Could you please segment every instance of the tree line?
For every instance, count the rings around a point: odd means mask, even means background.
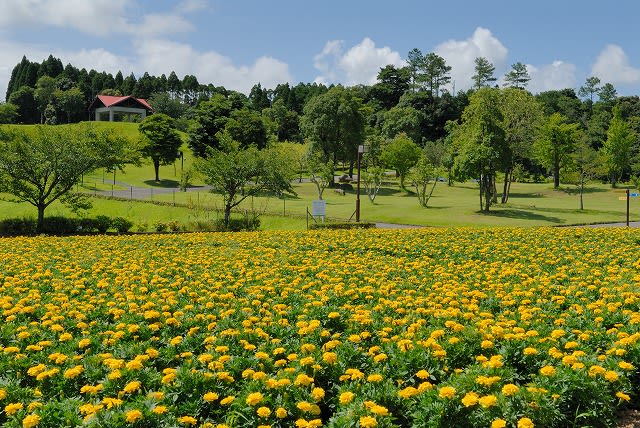
[[[137,96],[148,99],[155,111],[171,118],[171,126],[186,132],[189,146],[198,158],[207,159],[211,153],[254,149],[265,150],[278,142],[310,143],[311,150],[304,154],[304,168],[319,188],[332,183],[335,169],[343,163],[352,177],[359,145],[366,145],[368,149],[363,160],[367,190],[379,188],[380,172],[387,168],[396,169],[403,189],[409,182],[425,207],[433,187],[443,175],[451,185],[457,180],[475,179],[479,184],[481,210],[489,210],[491,204],[508,202],[511,182],[518,180],[543,180],[549,174],[557,188],[561,181],[576,184],[581,190],[589,179],[609,180],[614,187],[621,180],[635,179],[640,173],[638,134],[640,130],[640,99],[636,96],[618,97],[614,86],[591,76],[577,91],[572,88],[531,94],[526,88],[530,79],[526,66],[517,61],[503,77],[503,87],[498,86],[494,66],[485,57],[476,58],[471,90],[451,91],[451,67],[437,54],[413,49],[408,53],[406,67],[388,65],[381,68],[375,84],[350,86],[301,83],[294,86],[284,83],[268,90],[257,83],[247,95],[210,84],[200,84],[194,76],[178,77],[175,72],[157,77],[145,73],[141,78],[78,69],[51,56],[40,64],[23,59],[13,70],[7,93],[7,103],[0,105],[0,122],[33,123],[55,123],[79,121],[86,117],[86,106],[96,94]]]

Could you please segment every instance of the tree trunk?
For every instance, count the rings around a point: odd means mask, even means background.
[[[560,167],[559,163],[555,163],[553,170],[554,188],[555,189],[559,188],[560,180],[559,173],[560,175]]]
[[[502,205],[503,204],[507,203],[509,196],[509,191],[511,178],[511,174],[513,169],[514,168],[510,167],[505,171],[505,177],[503,187],[503,191],[501,201]]]
[[[617,186],[617,180],[616,173],[612,171],[611,174],[611,186],[612,188],[616,188]]]
[[[491,202],[494,204],[498,203],[497,202],[497,194],[496,177],[495,173],[491,175]]]
[[[483,175],[481,175],[480,178],[479,182],[480,192],[479,191],[480,199],[480,211],[484,211],[483,200],[484,195],[483,193],[484,189],[483,182]]]
[[[580,210],[582,210],[584,209],[583,202],[583,197],[584,183],[584,179],[585,178],[581,177],[580,186]]]
[[[44,228],[44,214],[46,206],[42,203],[37,206],[38,214],[36,226],[36,232],[38,233],[42,233]]]
[[[153,161],[154,168],[155,174],[155,181],[158,182],[160,181],[159,176],[159,170],[160,162],[158,158],[154,158]]]
[[[354,165],[354,161],[352,159],[349,164],[349,172],[348,174],[350,178],[353,178]]]
[[[225,204],[224,215],[224,223],[225,227],[228,227],[229,225],[231,212],[231,208],[232,208],[230,204]]]

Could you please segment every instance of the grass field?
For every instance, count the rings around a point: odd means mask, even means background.
[[[535,228],[433,228],[407,231],[278,232],[0,239],[0,368],[0,425],[10,427],[163,427],[186,426],[250,428],[331,427],[615,427],[618,410],[636,406],[640,389],[640,263],[637,257],[640,230],[617,229],[595,230]]]

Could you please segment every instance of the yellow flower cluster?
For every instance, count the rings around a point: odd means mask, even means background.
[[[436,415],[445,414],[461,426],[527,427],[564,424],[577,413],[594,417],[580,422],[592,426],[638,396],[637,373],[640,362],[640,261],[637,255],[640,232],[631,230],[529,229],[483,229],[463,228],[401,231],[281,232],[139,236],[0,239],[0,365],[4,373],[0,383],[0,425],[32,427],[72,425],[156,426],[167,420],[182,426],[226,427],[241,419],[248,426],[319,427],[330,422],[335,426],[437,426]],[[591,407],[575,409],[575,402]]]

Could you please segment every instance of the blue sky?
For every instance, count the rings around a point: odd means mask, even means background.
[[[495,0],[473,1],[434,1],[400,0],[393,2],[351,0],[311,2],[287,0],[180,0],[0,0],[0,94],[4,94],[13,66],[24,56],[39,62],[51,54],[80,67],[140,75],[145,71],[157,75],[175,70],[178,75],[193,74],[203,83],[211,83],[246,92],[257,82],[269,88],[281,82],[313,82],[353,84],[374,82],[378,69],[387,64],[402,65],[409,50],[416,47],[425,52],[436,52],[448,61],[457,90],[470,87],[474,57],[484,56],[494,63],[499,78],[517,61],[527,64],[532,78],[529,88],[534,92],[580,86],[588,76],[596,75],[604,82],[611,82],[623,96],[640,94],[640,31],[637,26],[640,4],[633,0],[621,0],[610,6],[595,1],[543,0],[528,2]]]

